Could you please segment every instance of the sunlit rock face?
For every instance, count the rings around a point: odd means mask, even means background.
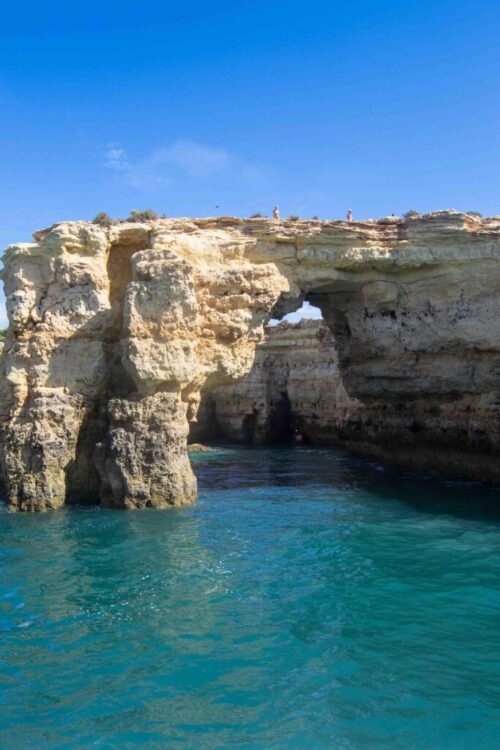
[[[71,502],[97,502],[114,507],[164,507],[192,502],[197,491],[185,448],[189,423],[195,422],[201,395],[245,377],[253,365],[256,347],[264,338],[264,323],[298,308],[305,298],[319,307],[334,336],[342,385],[356,410],[341,438],[346,444],[380,457],[480,478],[498,479],[500,330],[497,324],[500,282],[500,219],[484,219],[455,212],[440,212],[417,218],[348,224],[344,222],[277,222],[260,219],[159,220],[142,224],[120,223],[107,229],[87,222],[63,223],[34,234],[34,243],[10,246],[5,253],[3,274],[10,324],[2,357],[0,459],[8,506],[20,510],[54,509]]]

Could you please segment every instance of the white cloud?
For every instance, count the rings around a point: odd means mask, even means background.
[[[174,164],[192,176],[199,177],[205,177],[210,176],[224,168],[230,164],[231,159],[229,155],[224,149],[220,148],[209,147],[186,139],[179,139],[166,149],[159,149],[153,154],[153,158],[159,163],[169,163]]]
[[[108,148],[105,155],[105,166],[111,170],[122,174],[128,184],[134,187],[142,189],[153,189],[173,184],[175,177],[179,175],[201,178],[208,178],[230,166],[236,164],[236,160],[231,157],[224,149],[205,145],[186,139],[178,139],[168,146],[155,149],[150,155],[143,159],[135,162],[130,159],[124,149],[115,145]]]
[[[127,174],[127,182],[133,187],[140,189],[152,190],[173,184],[173,179],[164,175],[157,174],[156,172],[148,169],[141,165],[139,165],[129,170]]]
[[[128,171],[131,167],[125,152],[122,148],[111,147],[107,150],[105,163],[108,168],[118,171]]]

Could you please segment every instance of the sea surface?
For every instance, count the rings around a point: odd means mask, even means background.
[[[317,750],[493,750],[500,747],[500,489],[491,486],[406,476],[336,449],[310,448],[243,449],[227,447],[192,456],[201,492],[197,506],[171,511],[126,512],[76,508],[46,515],[0,514],[0,749],[75,750],[82,748],[188,750],[250,749]]]

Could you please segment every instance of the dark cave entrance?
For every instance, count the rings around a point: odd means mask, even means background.
[[[314,433],[308,420],[311,409],[311,394],[306,392],[308,387],[304,377],[318,365],[313,360],[328,357],[328,344],[332,345],[333,338],[325,323],[320,308],[303,298],[297,298],[277,307],[265,329],[266,338],[256,349],[254,364],[249,372],[239,381],[203,394],[197,420],[190,424],[189,443],[207,442],[211,443],[226,442],[250,445],[269,445],[303,443],[313,441]]]

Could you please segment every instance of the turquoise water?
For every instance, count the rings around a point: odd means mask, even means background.
[[[405,477],[333,449],[225,449],[193,457],[200,483],[200,501],[194,508],[165,512],[119,512],[78,509],[40,516],[0,514],[0,741],[1,749],[158,748],[172,750],[337,748],[341,750],[493,749],[500,746],[500,498],[498,488]]]

